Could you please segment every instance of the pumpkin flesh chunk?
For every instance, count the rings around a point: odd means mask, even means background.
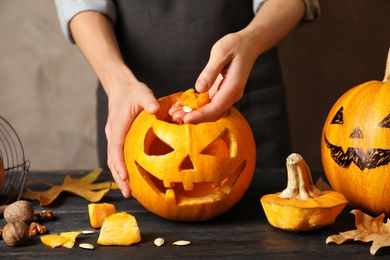
[[[141,241],[141,237],[139,228],[135,217],[132,215],[125,212],[121,212],[112,215],[106,218],[101,228],[97,243],[101,245],[111,245],[128,246]]]
[[[116,213],[116,210],[114,205],[109,203],[90,203],[88,206],[88,211],[89,215],[90,223],[93,228],[101,228],[102,225],[105,219],[109,216]]]
[[[40,239],[42,243],[53,248],[60,247],[60,246],[65,247],[70,249],[74,246],[77,236],[81,234],[83,232],[79,231],[71,231],[69,232],[62,232],[59,234],[52,234],[41,236]]]

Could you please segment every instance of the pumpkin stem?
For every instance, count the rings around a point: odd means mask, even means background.
[[[390,49],[389,47],[389,51],[388,53],[386,65],[385,74],[384,78],[382,82],[389,82],[390,80]]]
[[[278,196],[281,198],[299,198],[305,200],[309,198],[314,198],[319,196],[323,193],[313,184],[311,173],[309,168],[307,164],[301,155],[296,153],[293,153],[286,159],[286,163],[288,178],[287,188]]]

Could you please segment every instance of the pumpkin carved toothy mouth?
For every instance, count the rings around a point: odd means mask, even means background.
[[[185,187],[183,183],[175,182],[168,185],[164,185],[164,181],[160,180],[150,173],[143,168],[140,164],[136,163],[137,168],[140,175],[147,184],[158,194],[163,197],[167,201],[175,201],[176,204],[179,205],[182,198],[186,198],[186,203],[204,202],[208,200],[212,202],[222,199],[226,196],[228,196],[233,188],[237,180],[240,176],[246,164],[244,160],[238,167],[229,177],[221,181],[220,185],[217,186],[210,182],[192,183],[191,188]]]

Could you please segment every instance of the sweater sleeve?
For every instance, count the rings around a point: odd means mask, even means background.
[[[65,36],[70,42],[74,43],[71,33],[69,29],[69,23],[75,15],[81,12],[86,11],[94,11],[99,12],[106,15],[114,24],[116,19],[116,9],[114,3],[110,0],[93,0],[95,1],[87,0],[55,0],[55,4],[61,28]]]
[[[302,0],[304,3],[306,8],[304,18],[303,16],[303,20],[308,21],[313,21],[320,17],[320,8],[319,1],[317,0]],[[253,0],[253,9],[254,13],[256,13],[264,2],[268,0]]]

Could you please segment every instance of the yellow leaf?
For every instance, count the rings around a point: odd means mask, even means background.
[[[375,255],[380,248],[390,246],[390,222],[384,222],[385,214],[382,214],[375,218],[363,213],[359,210],[354,210],[350,211],[355,215],[355,225],[357,229],[339,233],[339,235],[335,235],[329,236],[326,240],[326,244],[333,242],[339,244],[349,241],[373,242],[370,251],[370,255]]]
[[[27,191],[22,194],[22,198],[26,199],[35,200],[39,200],[41,206],[46,206],[50,204],[59,196],[61,192],[66,191],[78,196],[82,197],[91,202],[96,202],[100,201],[103,196],[108,193],[109,190],[114,189],[119,189],[115,182],[110,182],[92,183],[98,178],[103,169],[99,168],[78,179],[73,178],[68,175],[66,175],[64,179],[63,184],[59,186],[55,185],[42,181],[31,181],[26,184],[35,184],[39,183],[44,184],[51,187],[50,189],[43,191],[35,191],[28,188],[27,187]]]

